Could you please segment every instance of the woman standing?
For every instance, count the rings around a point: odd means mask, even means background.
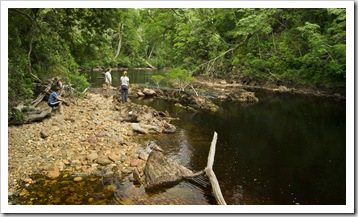
[[[122,103],[123,103],[127,102],[128,96],[129,80],[128,76],[127,75],[127,71],[124,71],[123,74],[123,76],[121,76],[121,82],[122,98]]]

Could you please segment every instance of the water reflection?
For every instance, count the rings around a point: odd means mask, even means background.
[[[187,144],[184,153],[190,151],[189,168],[198,171],[205,167],[208,152],[213,132],[218,132],[218,140],[215,158],[214,170],[228,204],[313,204],[345,204],[345,108],[344,104],[321,98],[275,94],[262,93],[259,104],[248,106],[224,102],[217,102],[223,108],[222,112],[214,114],[209,112],[201,112],[193,114],[173,107],[168,107],[168,103],[160,101],[152,102],[142,102],[160,110],[164,108],[173,116],[181,119],[174,123],[185,131],[172,138],[173,140],[182,141],[180,137],[184,138]],[[181,153],[178,149],[172,149],[172,156],[183,157],[182,162],[188,162],[186,155]],[[168,142],[161,139],[158,144]]]

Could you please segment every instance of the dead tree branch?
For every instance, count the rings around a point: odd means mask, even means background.
[[[211,183],[213,191],[213,193],[219,205],[226,205],[226,203],[223,197],[218,181],[214,172],[213,171],[212,167],[213,167],[215,153],[217,138],[217,134],[218,133],[214,132],[213,140],[212,140],[208,158],[207,167],[205,168],[205,172],[209,179]]]

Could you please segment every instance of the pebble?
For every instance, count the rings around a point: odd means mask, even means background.
[[[40,132],[40,137],[44,139],[46,139],[48,137],[48,133],[43,131]]]
[[[132,159],[130,162],[130,166],[132,167],[136,167],[137,166],[139,162],[138,159]]]
[[[79,182],[82,181],[82,177],[75,177],[74,180],[75,182]]]
[[[113,185],[109,185],[108,187],[107,185],[107,190],[108,190],[112,192],[114,192],[117,188],[117,187]]]
[[[127,174],[133,173],[132,172],[132,170],[126,168],[122,170],[122,173]]]
[[[30,178],[26,178],[25,177],[24,182],[28,183],[32,183],[34,181]]]

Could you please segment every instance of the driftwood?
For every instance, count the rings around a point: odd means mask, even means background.
[[[46,83],[44,82],[42,82],[36,85],[35,90],[38,94],[35,100],[31,101],[30,106],[36,107],[46,96],[49,96],[51,90],[57,89],[59,91],[57,91],[59,95],[62,95],[64,91],[64,86],[60,80],[61,79],[55,78],[51,78],[53,79],[48,79]]]
[[[33,113],[29,113],[29,114],[25,116],[24,121],[24,123],[29,123],[33,122],[40,121],[45,118],[51,116],[51,112],[52,110],[53,109],[49,108],[44,110],[39,110],[39,112]]]
[[[160,152],[154,151],[150,153],[144,170],[145,179],[144,186],[147,188],[173,183],[175,183],[187,178],[193,178],[205,174],[209,179],[212,187],[213,193],[219,205],[227,205],[222,195],[220,187],[218,181],[214,172],[213,171],[213,166],[216,146],[217,138],[217,134],[218,133],[214,132],[214,136],[211,145],[209,153],[207,165],[205,169],[196,173],[194,173],[190,170],[171,159],[166,157]]]
[[[208,158],[207,167],[204,169],[206,174],[208,177],[211,183],[213,191],[213,193],[219,205],[226,205],[226,203],[221,192],[221,190],[217,179],[215,173],[214,173],[212,168],[213,166],[215,153],[217,138],[217,134],[218,133],[214,132],[214,135],[211,145]]]
[[[58,78],[51,78],[53,79],[49,79],[45,82],[41,82],[37,83],[34,89],[35,95],[38,94],[37,95],[36,99],[32,100],[28,105],[24,105],[24,103],[23,102],[18,105],[12,108],[22,113],[23,113],[24,117],[22,121],[14,121],[15,124],[24,124],[39,121],[46,118],[50,116],[51,114],[52,109],[50,107],[43,109],[36,107],[39,103],[46,99],[46,101],[49,95],[50,95],[50,91],[56,89],[59,95],[65,94],[64,93],[65,89],[71,90],[71,85],[63,85],[60,79]],[[66,105],[68,105],[68,103],[64,102],[62,102]]]
[[[44,90],[41,91],[41,92],[35,100],[31,102],[32,107],[33,106],[37,106],[43,99],[46,95],[47,94],[48,94],[51,89],[52,83],[46,85],[42,85],[44,86]]]

